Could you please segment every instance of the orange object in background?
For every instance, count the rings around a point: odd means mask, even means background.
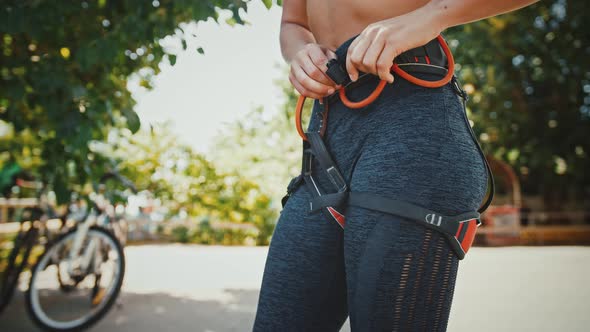
[[[478,228],[478,233],[482,239],[485,245],[497,246],[508,245],[521,245],[521,214],[522,198],[519,180],[511,166],[505,162],[488,155],[486,157],[499,184],[504,184],[507,191],[507,202],[502,204],[494,205],[490,205],[486,211],[482,214],[482,227]]]
[[[483,233],[486,244],[494,246],[509,245],[515,245],[520,244],[520,234],[521,230],[520,221],[520,210],[517,206],[509,205],[495,206],[491,205],[482,216],[483,229],[479,230]]]

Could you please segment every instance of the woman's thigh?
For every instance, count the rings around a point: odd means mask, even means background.
[[[352,331],[446,331],[453,295],[458,266],[458,260],[442,235],[413,221],[356,207],[350,207],[347,213],[347,225],[345,231],[345,256],[348,290],[348,297]]]
[[[448,85],[440,89],[431,90],[406,87],[399,96],[383,95],[371,111],[382,121],[373,121],[351,176],[351,191],[373,193],[387,198],[409,202],[446,215],[452,215],[476,210],[485,190],[486,176],[483,161],[467,133],[468,129],[460,120],[461,105]],[[441,233],[429,229],[414,221],[353,206],[347,209],[344,242],[350,316],[353,331],[415,331],[445,331],[448,320],[458,266],[458,261],[445,237]]]
[[[305,187],[300,187],[290,198],[282,212],[273,235],[266,262],[255,322],[253,331],[339,331],[347,316],[347,304],[342,241],[342,230],[335,222],[326,220],[321,213],[309,214],[309,197]]]

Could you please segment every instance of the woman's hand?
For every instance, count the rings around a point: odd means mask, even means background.
[[[295,55],[291,63],[289,79],[298,92],[303,96],[316,99],[320,99],[333,93],[339,86],[334,83],[325,73],[327,69],[326,64],[329,60],[337,57],[332,51],[325,47],[315,43],[311,43],[306,45],[299,51]]]
[[[348,50],[346,64],[346,68],[352,81],[356,81],[359,71],[378,75],[381,79],[392,83],[394,78],[390,71],[391,67],[396,56],[408,50],[425,44],[438,36],[443,29],[439,25],[434,18],[434,14],[429,7],[423,7],[417,10],[404,15],[370,24],[351,44]]]

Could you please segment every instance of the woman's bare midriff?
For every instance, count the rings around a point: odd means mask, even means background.
[[[372,0],[368,1],[364,0],[307,0],[307,14],[309,27],[317,42],[333,50],[345,41],[363,31],[369,24],[408,13],[425,5],[430,0],[416,0],[412,1],[404,0]]]

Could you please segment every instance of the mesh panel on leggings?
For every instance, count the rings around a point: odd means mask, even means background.
[[[444,237],[437,232],[427,229],[424,233],[421,244],[415,252],[406,253],[392,264],[385,264],[381,272],[374,314],[372,318],[373,330],[377,331],[384,326],[390,326],[387,331],[446,331],[452,300],[458,266],[458,261]]]
[[[412,254],[407,254],[404,259],[404,263],[402,269],[397,294],[395,298],[394,309],[394,329],[399,329],[399,323],[402,318],[402,310],[405,305],[404,301],[406,290],[408,286],[408,280],[411,266],[412,262]]]

